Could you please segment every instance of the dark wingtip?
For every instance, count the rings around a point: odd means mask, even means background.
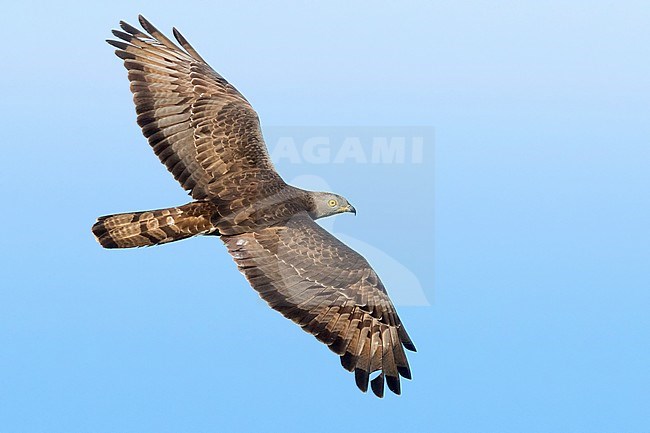
[[[112,32],[113,35],[122,40],[128,42],[133,41],[134,37],[132,34],[118,30],[113,29]]]
[[[397,395],[401,395],[401,387],[399,377],[393,376],[386,376],[386,382],[390,390]]]
[[[125,31],[131,35],[135,36],[136,35],[141,34],[141,31],[128,23],[124,21],[120,21],[120,27]]]
[[[159,33],[157,28],[141,14],[138,15],[138,20],[141,25],[149,34],[153,36],[155,32],[156,33]]]
[[[398,369],[398,373],[403,377],[410,380],[411,378],[412,380],[412,375],[409,367],[398,366],[397,369]]]
[[[369,372],[359,368],[355,368],[355,380],[358,387],[363,393],[367,392],[369,381]]]
[[[413,341],[403,341],[403,343],[404,347],[410,351],[415,352],[417,352],[417,350],[415,346],[412,342]]]
[[[145,28],[147,27],[145,26],[151,25],[149,21],[141,14],[138,14],[138,20],[141,25]]]
[[[115,50],[115,52],[116,56],[124,60],[134,59],[137,57],[133,54],[128,52],[123,49],[117,49],[119,50]]]
[[[207,63],[198,53],[181,33],[176,27],[172,27],[172,31],[175,38],[185,50],[189,55],[195,59],[207,64]]]
[[[384,394],[384,376],[383,372],[380,374],[375,378],[371,381],[371,387],[373,392],[377,397],[382,398],[383,398]]]
[[[180,32],[176,27],[172,27],[172,32],[177,41],[182,44],[186,41],[182,34]]]
[[[106,42],[114,47],[115,47],[121,50],[125,50],[128,46],[128,44],[124,42],[108,39],[107,38]]]

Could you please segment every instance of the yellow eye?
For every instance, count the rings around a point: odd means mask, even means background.
[[[336,204],[338,204],[336,200],[332,199],[328,201],[328,205],[331,207],[334,207],[338,205]]]

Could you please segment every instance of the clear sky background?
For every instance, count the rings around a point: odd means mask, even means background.
[[[646,1],[588,1],[324,2],[132,2],[25,2],[3,3],[2,43],[0,269],[0,431],[9,432],[425,431],[430,432],[650,432],[650,118],[650,7]],[[151,152],[136,125],[124,68],[104,41],[121,18],[135,24],[141,12],[163,31],[177,25],[205,58],[248,97],[259,113],[268,137],[291,128],[322,128],[335,134],[364,126],[412,131],[422,127],[435,129],[435,143],[428,138],[420,165],[316,164],[276,161],[286,179],[323,184],[351,199],[360,215],[341,215],[328,225],[367,256],[396,298],[406,293],[397,308],[420,351],[409,356],[415,380],[403,382],[403,396],[380,399],[358,392],[352,377],[329,350],[267,307],[245,281],[217,238],[194,239],[161,247],[128,251],[102,251],[89,229],[98,215],[182,204],[189,199]]]

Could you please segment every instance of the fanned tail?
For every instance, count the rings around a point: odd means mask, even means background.
[[[216,233],[217,229],[210,220],[215,211],[214,205],[206,201],[197,201],[179,207],[139,212],[110,215],[100,217],[91,229],[98,242],[105,248],[129,248],[156,245],[176,241],[198,235]]]

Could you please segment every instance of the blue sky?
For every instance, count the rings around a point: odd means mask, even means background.
[[[109,4],[14,2],[3,6],[2,94],[3,210],[0,214],[0,424],[6,432],[129,432],[318,431],[369,429],[422,432],[648,432],[650,342],[650,169],[650,6],[642,1],[442,2],[311,3],[130,2],[117,0]],[[189,199],[159,163],[137,128],[124,68],[104,41],[121,18],[135,24],[141,12],[166,33],[176,25],[210,64],[240,89],[258,110],[270,146],[285,136],[328,135],[334,152],[343,145],[339,137],[359,136],[363,147],[375,136],[425,137],[422,158],[417,163],[297,162],[281,156],[275,163],[286,179],[305,187],[323,185],[351,199],[360,215],[344,215],[323,223],[367,256],[397,300],[399,312],[420,351],[409,356],[415,380],[403,383],[403,396],[380,399],[356,391],[353,378],[328,349],[268,308],[248,286],[217,239],[202,238],[136,251],[102,251],[89,229],[98,215],[182,204]]]

